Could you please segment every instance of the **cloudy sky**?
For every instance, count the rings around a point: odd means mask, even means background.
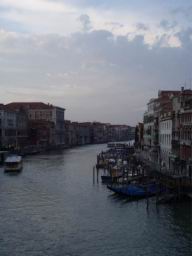
[[[148,100],[157,95],[159,89],[179,89],[183,84],[190,89],[192,81],[192,0],[24,0],[0,0],[0,102],[5,103],[13,101],[40,101],[49,102],[66,108],[66,118],[79,121],[101,121],[117,123],[135,124],[141,120]]]

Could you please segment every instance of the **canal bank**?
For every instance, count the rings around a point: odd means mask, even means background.
[[[130,203],[113,195],[100,182],[93,185],[92,176],[92,168],[95,163],[96,155],[105,149],[105,145],[92,145],[58,152],[29,156],[24,159],[24,167],[23,172],[16,176],[5,175],[1,168],[0,171],[0,255],[39,256],[49,255],[53,256],[66,255],[78,256],[117,255],[163,255],[186,256],[191,255],[192,237],[192,222],[191,218],[192,210],[190,202],[174,205],[157,206],[151,201],[147,210],[145,201],[134,202]]]
[[[174,173],[169,173],[171,172],[161,170],[158,165],[151,165],[150,161],[145,161],[139,157],[140,156],[136,153],[133,144],[132,146],[126,143],[109,143],[106,151],[101,151],[99,155],[97,155],[97,160],[96,165],[93,169],[93,180],[95,180],[95,168],[97,171],[97,183],[100,170],[102,183],[106,184],[109,189],[115,193],[125,196],[131,200],[146,198],[153,196],[156,196],[156,203],[170,203],[187,199],[191,199],[192,184],[192,180],[188,177]]]

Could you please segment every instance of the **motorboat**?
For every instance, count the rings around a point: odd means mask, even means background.
[[[23,164],[22,157],[17,155],[11,155],[7,157],[4,163],[4,171],[7,172],[18,172],[22,170],[23,166]]]

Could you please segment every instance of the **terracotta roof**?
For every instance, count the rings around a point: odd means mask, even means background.
[[[14,110],[9,108],[5,105],[4,104],[0,104],[0,110],[4,110],[8,112],[16,112]]]
[[[23,108],[28,109],[52,109],[53,107],[54,106],[50,104],[46,104],[41,102],[13,102],[6,105],[6,106],[13,109]]]
[[[182,95],[187,96],[192,96],[192,90],[190,89],[182,91]]]
[[[92,123],[90,122],[80,122],[79,124],[80,126],[84,126],[87,127],[92,125]]]
[[[180,94],[181,91],[179,90],[161,90],[157,93],[160,95],[175,94],[173,95]]]

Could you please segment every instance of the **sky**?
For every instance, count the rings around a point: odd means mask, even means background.
[[[66,118],[75,121],[93,121],[110,122],[116,124],[127,124],[134,125],[142,120],[146,105],[150,98],[157,97],[158,90],[179,90],[181,86],[192,89],[192,0],[46,0],[0,0],[0,102],[5,103],[16,101],[40,101],[60,106],[66,108]]]

